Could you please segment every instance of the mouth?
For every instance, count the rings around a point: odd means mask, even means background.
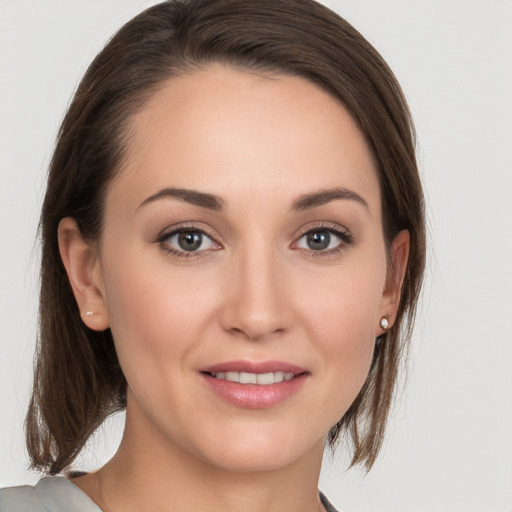
[[[264,373],[253,373],[245,372],[229,371],[227,372],[205,372],[213,378],[243,384],[271,385],[285,381],[289,381],[297,375],[292,372],[288,372],[280,371]]]
[[[310,372],[302,368],[288,363],[276,361],[257,362],[239,361],[218,364],[201,370],[200,372],[208,386],[215,394],[231,404],[242,408],[257,409],[275,406],[283,402],[300,391],[307,380]]]

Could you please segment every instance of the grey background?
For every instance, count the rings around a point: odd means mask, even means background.
[[[335,0],[325,3],[353,23],[383,54],[400,80],[411,105],[419,134],[420,163],[428,200],[431,233],[429,271],[412,352],[412,363],[406,388],[399,397],[383,452],[372,472],[366,477],[356,470],[345,472],[346,459],[341,449],[332,462],[327,456],[320,487],[344,511],[512,512],[512,230],[512,3],[508,0]],[[38,214],[43,194],[45,175],[59,121],[83,71],[111,34],[123,23],[150,3],[140,0],[0,0],[0,486],[37,481],[38,475],[27,472],[22,427],[30,384],[36,324],[38,244],[35,240]],[[122,415],[108,422],[77,463],[84,469],[96,468],[113,453],[122,430]]]

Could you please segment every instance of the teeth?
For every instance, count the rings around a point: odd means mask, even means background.
[[[239,372],[226,372],[226,376],[225,379],[232,382],[240,382],[240,376]]]
[[[284,372],[279,371],[274,373],[274,381],[277,382],[281,382],[284,380],[284,376],[285,376]]]
[[[211,375],[218,379],[245,384],[252,384],[267,385],[291,380],[294,376],[295,373],[278,371],[277,372],[273,372],[261,374],[250,373],[246,372],[219,372],[215,374]]]
[[[239,382],[243,384],[257,384],[258,379],[258,375],[252,373],[240,372],[239,377]]]
[[[275,382],[275,378],[274,373],[270,372],[272,373],[259,374],[255,377],[257,377],[257,383],[263,385],[273,384]]]

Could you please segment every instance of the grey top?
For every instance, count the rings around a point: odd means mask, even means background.
[[[35,486],[22,486],[0,489],[0,512],[101,512],[100,508],[78,487],[64,477],[60,476],[42,478]],[[321,492],[320,499],[327,512],[337,512],[335,508],[331,505]]]
[[[100,508],[78,487],[64,477],[57,476],[53,477],[44,477],[34,486],[22,486],[0,489],[0,512],[101,512]]]

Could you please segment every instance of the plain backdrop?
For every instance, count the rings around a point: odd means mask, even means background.
[[[356,470],[345,471],[346,457],[341,449],[333,459],[327,456],[320,487],[342,511],[473,512],[512,512],[512,26],[511,0],[335,0],[325,3],[353,23],[379,50],[401,81],[417,124],[420,165],[427,195],[430,227],[429,266],[424,298],[414,339],[408,383],[397,403],[382,454],[368,477]],[[0,0],[0,486],[36,482],[39,475],[28,472],[22,430],[30,383],[37,317],[37,270],[39,254],[36,232],[46,171],[59,122],[82,73],[110,35],[126,21],[152,2],[140,0]],[[113,454],[122,431],[123,415],[109,421],[80,458],[78,467],[93,470]]]

